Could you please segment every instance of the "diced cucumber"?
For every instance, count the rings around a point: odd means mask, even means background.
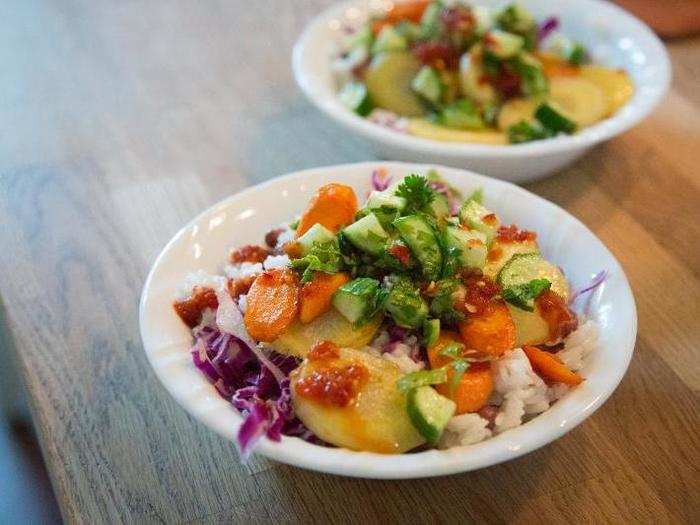
[[[439,75],[436,70],[429,66],[423,66],[411,83],[411,89],[433,105],[439,105],[443,91],[443,85]]]
[[[372,191],[369,196],[366,203],[366,207],[373,210],[386,207],[395,209],[402,212],[406,205],[406,199],[402,197],[394,195],[392,191],[386,190],[382,192],[376,191]]]
[[[442,254],[436,234],[431,225],[429,225],[425,218],[419,215],[409,215],[396,219],[393,223],[402,238],[409,247],[411,251],[421,265],[423,274],[427,280],[434,280],[440,277],[442,266]]]
[[[415,94],[411,88],[411,82],[421,68],[421,63],[409,52],[386,52],[375,55],[366,71],[364,80],[370,97],[374,105],[396,113],[400,115],[411,117],[420,116],[425,113],[425,109],[418,95]]]
[[[393,26],[387,25],[382,28],[372,46],[372,54],[376,54],[384,52],[395,51],[402,51],[407,49],[407,40],[396,31]]]
[[[454,414],[456,409],[456,404],[451,400],[437,393],[435,389],[430,386],[422,386],[409,391],[407,398],[407,409],[410,420],[422,436],[433,445],[437,443],[443,432],[447,424]]]
[[[482,35],[490,29],[493,25],[493,17],[491,11],[488,7],[484,6],[472,6],[472,12],[475,22],[476,27],[475,31],[477,35]]]
[[[472,268],[483,269],[485,265],[487,253],[486,236],[483,232],[476,230],[466,230],[459,227],[451,226],[447,226],[444,231],[444,243],[448,248],[452,248],[455,252],[453,256],[458,263],[459,268]]]
[[[442,194],[436,193],[434,197],[428,205],[428,209],[426,211],[438,219],[444,219],[450,215],[450,210],[448,201],[446,197]]]
[[[498,274],[505,264],[516,254],[539,254],[540,250],[536,240],[514,241],[502,241],[497,238],[491,243],[487,256],[487,262],[483,269],[483,274],[495,280]]]
[[[544,127],[553,131],[554,132],[561,132],[569,134],[573,133],[576,129],[576,123],[565,116],[560,110],[556,109],[552,103],[541,103],[535,112],[535,117]]]
[[[343,285],[333,294],[332,303],[336,310],[351,323],[358,323],[367,317],[376,307],[375,301],[379,287],[379,280],[364,277],[355,279]]]
[[[433,1],[424,10],[420,25],[420,39],[430,39],[435,37],[439,34],[441,26],[441,14],[443,7],[442,2],[438,1]]]
[[[403,20],[394,26],[395,31],[401,36],[406,39],[407,43],[411,43],[419,38],[421,33],[421,29],[419,25],[409,21]]]
[[[516,69],[521,78],[520,88],[523,94],[528,97],[533,97],[546,94],[549,90],[549,82],[544,72],[541,62],[531,54],[523,51],[517,58],[515,63]]]
[[[470,228],[485,233],[487,244],[490,244],[500,226],[500,222],[496,215],[479,203],[474,200],[468,200],[462,206],[459,213],[460,222]]]
[[[383,251],[389,238],[389,236],[373,213],[369,214],[343,229],[343,233],[357,248],[373,255],[378,255]]]
[[[341,102],[345,106],[352,111],[362,116],[369,114],[372,109],[372,105],[366,87],[362,82],[352,81],[345,84],[338,95]]]
[[[519,35],[500,30],[495,29],[488,32],[484,37],[484,45],[486,50],[501,59],[507,59],[516,56],[523,48],[525,41],[523,37]]]
[[[329,242],[334,241],[336,237],[331,231],[319,223],[316,223],[296,241],[300,246],[302,256],[307,254],[314,244],[323,244]]]
[[[496,21],[505,29],[514,33],[523,34],[531,30],[536,24],[533,15],[517,2],[515,2],[505,7],[499,14]]]
[[[507,131],[508,133],[509,143],[518,144],[537,140],[541,140],[552,137],[554,134],[548,129],[541,126],[539,122],[528,122],[523,120],[508,127]]]
[[[437,341],[439,337],[440,333],[440,319],[429,319],[424,323],[423,328],[423,341],[425,346],[429,348],[434,345]]]
[[[426,302],[422,297],[419,291],[408,278],[400,278],[392,286],[385,303],[386,310],[392,317],[397,325],[408,328],[420,328],[428,315],[428,306]]]
[[[526,284],[536,279],[547,279],[551,284],[550,290],[562,297],[564,301],[568,301],[569,295],[569,286],[565,277],[559,268],[551,263],[542,258],[541,254],[532,253],[528,254],[516,254],[506,263],[498,274],[496,280],[499,285],[503,288]]]
[[[444,126],[457,129],[484,129],[484,122],[478,109],[472,101],[467,99],[460,99],[442,108],[438,114],[437,118],[437,122]]]

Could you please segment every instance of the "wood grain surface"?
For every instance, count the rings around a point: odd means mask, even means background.
[[[372,159],[367,147],[315,111],[295,87],[290,69],[290,49],[305,23],[328,1],[66,1],[7,0],[0,5],[0,289],[4,339],[18,352],[32,413],[62,512],[67,522],[347,522],[690,522],[700,523],[700,248],[700,169],[700,39],[669,43],[674,69],[674,87],[663,105],[640,126],[596,149],[565,172],[527,188],[559,204],[585,222],[616,254],[631,280],[639,311],[639,335],[630,370],[613,396],[594,416],[556,443],[517,460],[481,471],[438,479],[394,482],[359,480],[312,473],[258,459],[243,468],[233,447],[187,416],[156,381],[142,351],[136,320],[140,289],[154,257],[179,227],[207,206],[251,184],[300,168]]]

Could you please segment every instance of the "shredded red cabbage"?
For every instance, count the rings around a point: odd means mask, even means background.
[[[429,186],[436,192],[445,196],[448,202],[449,209],[451,214],[454,215],[458,213],[460,207],[460,203],[456,197],[455,197],[453,189],[447,184],[441,181],[430,181]]]
[[[574,291],[571,296],[569,302],[572,303],[579,297],[596,289],[605,282],[609,275],[608,270],[602,270],[595,275],[588,284],[583,287],[579,289]]]
[[[388,175],[385,169],[380,168],[373,170],[371,176],[371,180],[372,188],[377,191],[382,191],[386,190],[389,186],[391,182],[392,177]]]
[[[559,27],[559,21],[557,17],[552,16],[546,19],[540,26],[538,30],[538,41],[541,42],[555,30]]]
[[[294,416],[288,375],[299,363],[296,358],[272,352],[262,362],[248,345],[235,336],[211,327],[203,327],[195,333],[196,341],[192,349],[193,363],[214,385],[221,396],[230,401],[233,405],[244,417],[244,421],[239,430],[237,438],[237,444],[241,457],[245,461],[260,438],[265,435],[271,440],[279,441],[282,435],[296,436],[309,441],[315,441],[315,436]],[[273,370],[266,363],[272,365]]]

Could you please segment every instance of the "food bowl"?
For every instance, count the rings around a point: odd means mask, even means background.
[[[589,356],[581,373],[587,379],[554,404],[550,409],[521,426],[474,445],[396,455],[387,455],[314,445],[295,437],[283,437],[279,443],[263,437],[254,452],[288,464],[319,471],[366,478],[411,478],[443,475],[477,469],[515,458],[553,441],[571,430],[594,412],[614,390],[626,371],[634,348],[637,322],[634,300],[625,274],[617,261],[599,239],[579,221],[561,208],[512,184],[453,168],[412,164],[375,162],[312,169],[279,177],[231,196],[203,212],[175,235],[155,261],[143,289],[140,307],[140,329],[146,355],[158,378],[177,402],[195,418],[234,444],[242,419],[230,403],[223,399],[193,363],[189,350],[192,344],[191,333],[172,309],[173,295],[187,274],[197,270],[215,273],[232,246],[258,242],[268,230],[298,214],[319,185],[331,181],[351,185],[359,196],[369,190],[369,176],[374,169],[383,168],[396,180],[411,173],[424,173],[431,168],[437,169],[445,180],[466,194],[477,187],[483,187],[487,206],[498,210],[505,224],[516,223],[522,228],[537,231],[543,255],[566,270],[569,281],[576,287],[588,282],[593,275],[605,268],[610,276],[588,301],[588,315],[599,324],[600,336],[599,348]]]
[[[562,0],[558,2],[543,0],[529,0],[522,2],[539,21],[553,15],[559,18],[562,32],[586,46],[596,64],[625,69],[634,81],[635,92],[630,101],[612,116],[577,133],[523,144],[499,145],[436,141],[406,134],[378,125],[353,113],[340,102],[337,95],[338,87],[332,71],[332,63],[347,28],[359,28],[371,13],[380,13],[393,3],[380,0],[353,0],[335,5],[320,14],[310,22],[296,44],[293,53],[293,70],[297,82],[310,101],[329,116],[352,132],[365,138],[378,157],[386,159],[436,163],[478,171],[494,177],[519,183],[537,179],[560,169],[578,158],[595,145],[624,132],[645,118],[659,103],[668,89],[671,73],[669,60],[664,46],[646,25],[613,3],[597,0]],[[481,0],[472,4],[498,7],[506,3]]]

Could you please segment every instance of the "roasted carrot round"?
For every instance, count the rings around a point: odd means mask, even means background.
[[[314,225],[318,223],[336,233],[341,227],[353,222],[358,208],[357,198],[352,188],[346,185],[335,183],[330,183],[319,188],[301,217],[296,230],[296,237],[298,238]]]
[[[395,1],[391,9],[386,14],[384,18],[375,21],[372,25],[372,30],[376,35],[384,26],[393,25],[405,20],[410,22],[419,23],[430,0],[410,0],[406,1]]]
[[[462,337],[462,341],[468,349],[475,350],[485,355],[499,356],[515,346],[516,338],[515,326],[511,315],[504,301],[500,300],[491,300],[480,314],[472,314],[459,324],[459,330]]]
[[[249,334],[253,339],[266,342],[274,341],[296,318],[299,306],[300,285],[298,276],[294,271],[288,268],[265,271],[256,278],[247,294],[247,306],[244,318],[245,325]]]
[[[339,287],[349,281],[349,276],[344,273],[329,274],[322,272],[316,272],[312,280],[302,286],[300,298],[300,321],[305,324],[310,322],[330,309],[332,296]]]
[[[540,349],[533,346],[524,346],[523,350],[527,356],[534,370],[547,381],[555,383],[563,383],[572,386],[580,384],[583,380],[581,376],[567,368],[555,355]]]
[[[454,342],[460,343],[461,339],[457,333],[446,331],[442,331],[436,343],[428,349],[428,357],[431,368],[439,368],[443,366],[448,366],[448,382],[435,387],[439,393],[453,400],[457,404],[456,414],[461,414],[478,411],[486,405],[493,390],[493,376],[491,364],[487,362],[472,363],[462,376],[458,384],[453,387],[451,383],[454,373],[453,369],[449,366],[453,358],[439,354],[449,343]]]

